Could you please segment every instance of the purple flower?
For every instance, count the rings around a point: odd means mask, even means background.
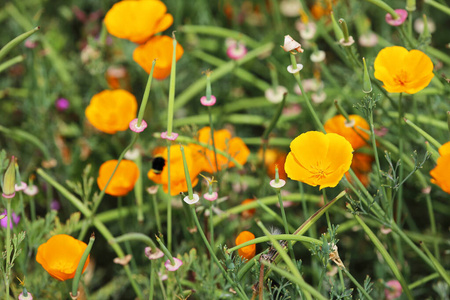
[[[63,98],[60,98],[56,101],[55,105],[58,111],[64,111],[68,109],[70,105],[69,101],[67,99]]]
[[[5,209],[3,213],[4,217],[4,218],[1,219],[0,222],[1,227],[6,228],[8,223],[7,212]],[[19,220],[20,220],[20,216],[19,216],[13,212],[12,213],[12,220],[14,224],[18,224]],[[11,223],[10,222],[10,226],[11,230],[13,228],[13,224]]]

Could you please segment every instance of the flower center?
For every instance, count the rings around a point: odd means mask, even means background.
[[[405,70],[401,70],[394,78],[394,81],[399,85],[404,86],[406,84],[407,80],[407,72]]]

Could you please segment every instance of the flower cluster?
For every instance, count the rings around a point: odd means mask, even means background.
[[[159,0],[149,1],[124,0],[113,5],[106,15],[104,21],[106,28],[110,34],[119,38],[127,39],[135,43],[140,44],[135,50],[133,54],[133,59],[148,73],[150,73],[153,61],[157,58],[157,63],[154,70],[153,77],[161,80],[166,78],[170,73],[172,62],[172,57],[173,47],[172,38],[163,35],[155,36],[155,34],[159,33],[169,28],[173,22],[173,16],[167,13],[167,8],[165,4]],[[183,48],[177,43],[176,50],[176,60],[178,61],[183,54]]]

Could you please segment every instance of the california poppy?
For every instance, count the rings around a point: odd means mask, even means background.
[[[101,131],[112,135],[118,131],[124,131],[128,129],[130,121],[131,121],[136,117],[137,109],[137,103],[136,98],[126,90],[118,89],[116,90],[105,90],[97,94],[92,97],[90,103],[86,109],[85,114],[90,123],[96,128]]]
[[[173,48],[173,40],[171,37],[162,35],[163,36],[154,36],[144,44],[137,47],[133,53],[133,60],[139,64],[147,73],[151,72],[152,65],[154,60],[157,59],[154,70],[153,77],[160,80],[164,79],[169,76],[172,64]],[[184,50],[182,46],[177,42],[176,49],[176,62],[182,57]]]
[[[171,190],[170,194],[173,196],[178,194],[181,192],[187,192],[188,190],[184,172],[184,167],[180,147],[172,147],[170,151],[171,184]],[[147,174],[149,179],[158,184],[162,184],[164,192],[168,192],[168,152],[166,147],[159,147],[153,152],[154,158],[152,164],[152,168]],[[184,150],[193,188],[198,184],[198,175],[201,171],[201,167],[202,163],[194,159],[194,149],[189,146],[184,146]]]
[[[227,153],[238,162],[241,164],[245,164],[250,153],[250,151],[240,137],[231,137],[231,133],[227,129],[214,130],[214,142],[215,148]],[[206,159],[202,165],[202,170],[211,173],[217,172],[215,156],[214,151],[195,144],[190,145]],[[198,131],[197,136],[198,141],[205,144],[212,145],[211,135],[211,131],[210,127],[204,127]],[[234,162],[227,157],[217,153],[217,165],[219,170],[235,166]]]
[[[36,261],[55,279],[62,281],[73,278],[80,260],[87,246],[85,243],[65,234],[60,234],[52,237],[45,243],[40,245],[37,250]],[[83,273],[89,263],[89,255],[83,267]]]
[[[365,154],[367,153],[358,152],[353,154],[353,157],[351,167],[355,174],[364,186],[368,186],[370,182],[369,179],[369,173],[371,172],[374,159],[373,155]],[[348,172],[345,174],[347,179],[351,181],[352,180],[349,173]]]
[[[256,208],[251,208],[253,209],[244,210],[241,214],[243,218],[248,218],[252,217],[255,213],[256,212]],[[255,199],[247,199],[243,201],[242,201],[241,205],[244,205],[252,203],[256,201]]]
[[[256,245],[254,244],[252,245],[246,246],[239,249],[238,248],[238,252],[242,259],[244,259],[249,260],[255,256],[256,250]],[[238,245],[242,244],[248,241],[255,239],[255,235],[252,233],[248,231],[243,231],[236,237],[235,242],[235,244]]]
[[[150,37],[165,30],[173,24],[173,15],[166,13],[167,9],[166,5],[160,1],[140,1],[128,0],[126,1],[121,1],[113,5],[111,9],[107,13],[104,20],[105,25],[109,33],[114,36],[132,41],[139,44],[145,43]]]
[[[130,192],[134,188],[135,184],[139,177],[139,170],[137,165],[133,161],[127,160],[122,160],[119,165],[111,181],[106,189],[105,193],[114,196],[124,196]],[[103,190],[107,183],[117,164],[118,160],[110,160],[103,163],[100,168],[99,172],[99,176],[96,180],[100,190]]]
[[[291,152],[287,155],[285,166],[285,170],[289,178],[306,183],[312,186],[320,185],[320,189],[327,187],[334,187],[339,183],[345,172],[349,170],[352,161],[353,151],[351,144],[343,137],[337,134],[331,133],[325,134],[321,132],[314,131],[310,131],[300,135],[293,140],[290,145]]]
[[[433,72],[433,64],[430,58],[421,51],[413,49],[414,50],[409,51],[403,47],[397,46],[390,47],[386,47],[379,52],[375,60],[374,65],[375,72],[374,73],[375,78],[383,82],[383,86],[389,93],[399,93],[404,92],[410,94],[414,94],[427,87],[434,75]]]
[[[275,168],[277,165],[279,174],[279,178],[286,180],[287,178],[286,171],[285,173],[284,166],[285,162],[287,154],[288,153],[275,149],[266,149],[265,154],[265,159],[264,161],[268,176],[273,179],[274,177],[275,179]],[[261,160],[262,158],[262,154],[263,152],[261,148],[259,152],[258,150],[258,156]]]
[[[444,191],[450,194],[450,142],[447,142],[439,148],[439,152],[440,156],[437,160],[437,164],[435,168],[429,172],[432,177],[431,182],[437,185]]]
[[[348,122],[343,115],[337,115],[330,119],[324,124],[324,128],[327,133],[335,133],[340,135],[344,137],[351,144],[353,149],[357,149],[367,144],[366,141],[369,137],[369,134],[360,129],[361,128],[369,131],[369,125],[364,118],[358,115],[349,115],[350,122]]]

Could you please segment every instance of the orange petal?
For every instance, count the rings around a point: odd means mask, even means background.
[[[432,177],[431,182],[438,185],[445,192],[450,194],[450,155],[447,154],[438,158],[436,167],[432,170],[431,169],[430,174]]]
[[[167,26],[169,18],[165,16],[167,8],[163,2],[159,1],[136,1],[130,0],[116,3],[107,13],[104,20],[106,28],[111,35],[129,40],[136,43],[143,43],[149,39],[153,35],[158,32],[157,30],[160,26],[159,24],[162,20],[161,29]]]
[[[408,54],[408,50],[403,47],[395,46],[391,47],[387,47],[381,50],[378,54],[375,60],[374,65],[375,72],[374,75],[376,79],[383,81],[383,82],[391,80],[392,76],[399,73],[401,71],[404,64],[404,59]]]
[[[302,165],[305,169],[309,170],[313,167],[315,167],[320,160],[325,157],[329,146],[329,142],[324,133],[316,131],[310,131],[300,135],[292,141],[290,145],[291,153],[293,153],[298,164]]]
[[[170,74],[172,62],[173,48],[173,38],[166,36],[154,36],[144,44],[137,47],[133,53],[133,60],[139,64],[147,73],[150,73],[153,62],[153,60],[157,59],[153,75],[154,78],[161,80],[167,78]],[[176,51],[176,62],[182,57],[184,51],[181,45],[177,42]]]

